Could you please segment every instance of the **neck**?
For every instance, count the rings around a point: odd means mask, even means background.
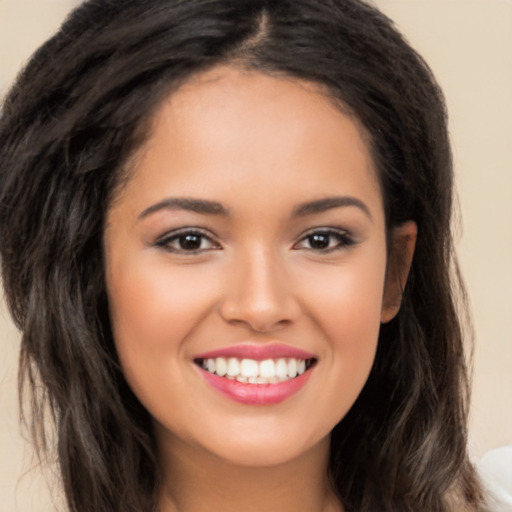
[[[161,461],[164,478],[160,496],[160,512],[235,512],[294,512],[301,510],[320,512],[342,512],[342,508],[333,493],[327,472],[330,440],[326,439],[296,459],[277,465],[261,467],[254,467],[230,463],[210,453],[205,453],[193,447],[183,445],[174,441],[171,446],[160,446],[162,457]]]

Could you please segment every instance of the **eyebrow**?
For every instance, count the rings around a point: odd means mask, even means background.
[[[161,210],[176,210],[178,209],[190,211],[202,214],[228,216],[228,211],[223,205],[218,202],[200,199],[188,198],[167,198],[143,210],[139,216],[139,220]]]
[[[186,210],[201,214],[228,216],[229,212],[220,202],[201,199],[189,198],[167,198],[153,205],[150,206],[141,212],[139,219],[144,218],[160,210]],[[292,217],[301,217],[324,212],[334,208],[345,207],[354,207],[358,208],[372,220],[373,218],[367,205],[359,199],[351,196],[333,196],[300,204],[292,211]]]
[[[324,212],[331,209],[342,207],[355,207],[360,209],[369,219],[373,221],[373,218],[369,209],[365,203],[356,197],[348,196],[335,196],[333,197],[329,197],[301,204],[294,209],[292,216],[295,217],[300,217]]]

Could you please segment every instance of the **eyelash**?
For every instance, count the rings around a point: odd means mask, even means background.
[[[323,237],[328,239],[328,247],[324,248],[316,248],[310,247],[305,249],[310,251],[317,252],[321,254],[325,254],[349,248],[357,243],[352,236],[348,233],[346,231],[332,228],[316,228],[316,229],[302,236],[302,237],[298,243],[294,245],[294,249],[307,240],[309,240],[310,244],[314,237]],[[333,238],[338,242],[333,246],[329,246]]]
[[[166,250],[173,253],[192,255],[202,253],[208,251],[221,249],[220,245],[212,240],[210,235],[196,228],[186,228],[179,231],[166,234],[155,242],[155,246]],[[294,251],[303,248],[309,251],[325,254],[344,249],[354,245],[357,242],[346,231],[330,228],[318,228],[302,236],[303,237],[293,247]],[[314,237],[327,239],[327,247],[300,247],[307,239],[311,245]],[[199,248],[184,248],[183,245],[189,237],[189,242],[194,243],[193,239],[199,242]],[[206,240],[210,246],[206,248],[201,247]],[[331,244],[333,238],[337,241],[333,247]],[[180,244],[180,247],[172,247],[174,243]]]
[[[220,245],[214,242],[208,234],[198,229],[185,228],[176,232],[168,233],[156,241],[155,246],[166,250],[173,253],[190,254],[198,254],[207,251],[221,249]],[[195,249],[188,249],[181,247],[173,247],[172,244],[176,242],[181,245],[180,240],[183,244],[188,237],[196,237],[200,242],[200,247]],[[213,246],[208,248],[200,248],[204,241],[207,241]]]

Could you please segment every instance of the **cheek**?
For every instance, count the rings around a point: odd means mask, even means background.
[[[188,347],[187,340],[189,336],[214,304],[213,295],[216,285],[211,276],[207,279],[201,275],[201,270],[193,270],[189,267],[171,268],[160,261],[156,262],[149,256],[145,255],[143,259],[119,261],[108,274],[107,284],[109,292],[110,314],[115,344],[125,375],[135,392],[143,390],[159,372],[154,370],[160,368],[164,373],[181,371],[178,362],[186,357]]]
[[[158,261],[150,256],[131,261],[121,263],[110,273],[108,284],[112,322],[117,329],[121,329],[125,326],[130,326],[130,329],[148,334],[152,332],[154,336],[138,338],[157,344],[169,336],[179,337],[177,334],[186,332],[188,325],[207,305],[215,285],[212,281],[211,273],[185,266],[174,268]],[[201,272],[205,274],[203,279]]]
[[[385,274],[385,256],[382,249],[373,255],[370,251],[344,263],[338,267],[334,267],[310,276],[307,297],[312,312],[312,316],[328,337],[339,349],[352,348],[356,349],[362,345],[375,343],[380,325]]]
[[[317,302],[323,304],[323,324],[328,332],[329,336],[335,343],[335,349],[354,351],[364,350],[364,346],[373,345],[379,330],[383,287],[378,285],[381,281],[380,276],[373,277],[370,270],[362,276],[348,275],[340,278],[332,284],[328,293],[318,295]]]
[[[311,317],[327,343],[324,343],[323,365],[329,380],[320,398],[324,410],[328,411],[326,417],[330,418],[331,427],[343,418],[354,403],[365,384],[373,364],[379,336],[385,269],[385,264],[367,262],[361,260],[329,272],[317,274],[309,293]]]

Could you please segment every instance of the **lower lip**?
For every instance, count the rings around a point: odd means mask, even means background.
[[[199,368],[203,376],[212,387],[227,397],[237,402],[249,405],[270,405],[279,403],[287,399],[299,391],[307,382],[311,374],[311,369],[299,376],[280,383],[270,384],[255,384],[243,383],[213,374],[203,369]]]

